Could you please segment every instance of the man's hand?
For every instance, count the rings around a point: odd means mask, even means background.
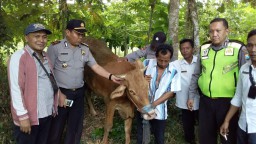
[[[30,134],[31,132],[31,127],[29,119],[23,119],[25,120],[21,120],[20,123],[20,129],[22,132]]]
[[[226,136],[228,135],[229,129],[228,131],[229,123],[230,122],[224,121],[225,122],[221,125],[220,129],[220,133],[227,141],[227,137]]]
[[[59,89],[59,99],[58,103],[59,107],[63,107],[66,108],[65,99],[66,99],[66,95],[64,95]]]
[[[145,75],[145,79],[150,83],[151,79],[152,79],[151,75]]]
[[[193,99],[189,99],[187,102],[187,106],[190,111],[193,111],[193,107],[194,101]]]
[[[143,118],[146,120],[150,120],[154,119],[157,115],[156,113],[156,109],[152,110],[150,112],[143,114]]]
[[[117,77],[114,75],[112,75],[111,78],[112,81],[118,84],[121,84],[124,79],[122,78]]]

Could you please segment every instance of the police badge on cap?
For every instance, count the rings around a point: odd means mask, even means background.
[[[83,33],[87,31],[85,28],[85,24],[84,21],[75,19],[73,19],[69,21],[67,25],[66,29],[73,30],[74,30],[80,33]]]

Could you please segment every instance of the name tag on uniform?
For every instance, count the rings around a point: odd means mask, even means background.
[[[182,70],[181,73],[186,73],[187,71],[186,70]]]
[[[249,72],[243,71],[241,72],[244,74],[249,74]]]
[[[232,48],[226,48],[225,51],[225,56],[233,56],[234,54],[234,49]]]
[[[68,53],[61,53],[61,55],[68,55]]]

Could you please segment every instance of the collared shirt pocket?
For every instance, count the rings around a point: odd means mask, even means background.
[[[82,49],[78,50],[75,52],[75,54],[74,61],[75,59],[74,64],[75,68],[84,69],[84,65],[86,60],[88,56],[86,51]]]
[[[60,52],[58,56],[59,64],[62,68],[66,68],[70,66],[71,64],[70,60],[71,62],[71,54],[68,52]]]

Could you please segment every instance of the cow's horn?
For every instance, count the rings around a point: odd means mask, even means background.
[[[123,80],[126,76],[126,74],[122,74],[120,75],[115,75],[116,77],[123,78]]]

